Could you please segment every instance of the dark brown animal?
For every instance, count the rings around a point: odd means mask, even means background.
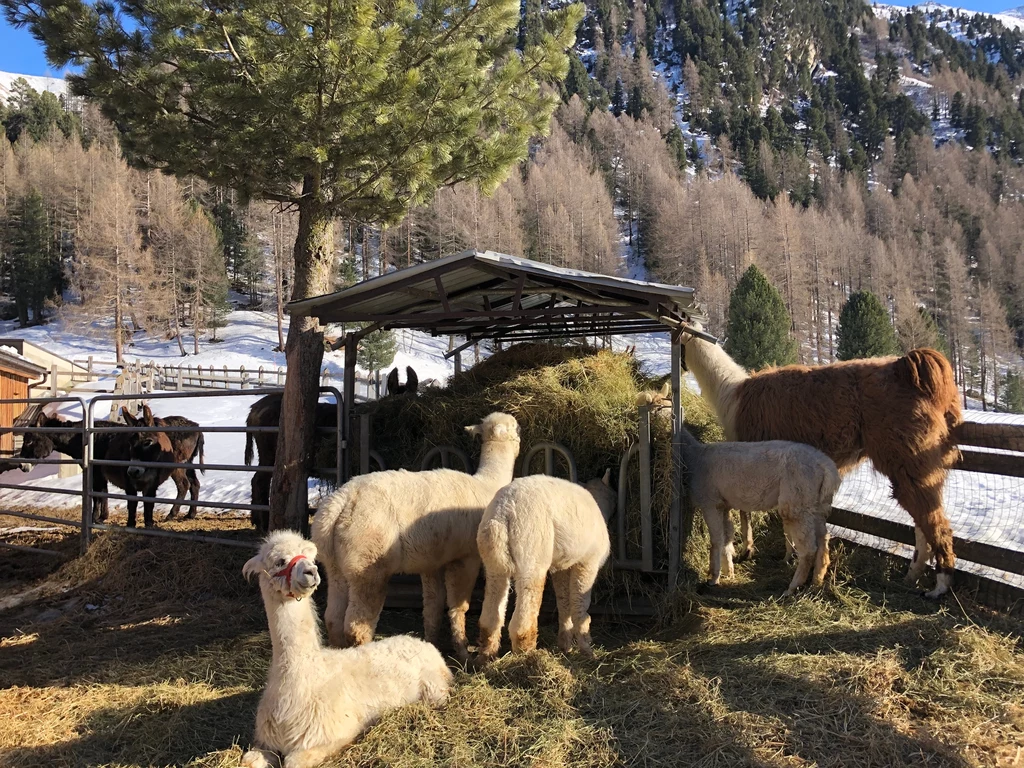
[[[198,454],[201,473],[206,473],[202,466],[204,459],[204,434],[198,431],[149,432],[128,433],[130,460],[176,463],[192,463]],[[145,467],[133,465],[127,471],[128,477],[137,488],[147,487],[156,480],[160,480],[152,487],[152,493],[143,493],[142,496],[153,496],[161,484],[169,478],[174,481],[178,500],[183,499],[187,491],[192,501],[198,501],[200,485],[195,469]],[[196,422],[181,416],[155,417],[148,406],[143,406],[142,416],[136,419],[123,407],[122,414],[128,426],[165,427],[199,427]],[[173,520],[182,505],[175,503],[164,520]],[[198,510],[197,506],[191,504],[185,519],[194,518]],[[129,526],[135,518],[133,512],[129,508]],[[146,519],[151,520],[153,504],[149,503],[149,515]]]
[[[686,362],[721,421],[727,439],[744,441],[787,440],[813,445],[834,460],[841,473],[848,472],[866,458],[891,481],[894,498],[914,519],[918,546],[907,576],[908,583],[917,583],[934,553],[937,567],[937,586],[926,596],[936,598],[949,590],[955,563],[952,530],[943,508],[942,492],[947,472],[959,456],[952,430],[961,422],[960,398],[948,360],[934,349],[916,349],[904,356],[850,361],[815,367],[797,365],[765,370],[750,376],[718,346],[692,336],[685,341]]]
[[[251,466],[255,457],[259,467],[272,467],[276,463],[277,432],[246,432],[245,464]],[[249,428],[272,427],[280,426],[282,395],[276,393],[265,396],[252,405],[245,424]],[[413,367],[407,366],[407,382],[399,385],[397,366],[390,373],[387,380],[385,396],[412,395],[417,394],[419,383],[418,377]],[[271,472],[254,472],[251,482],[251,505],[269,505]],[[334,403],[318,403],[315,415],[316,427],[337,427],[337,409]],[[269,512],[265,510],[252,510],[251,521],[258,531],[265,532],[269,529]],[[323,432],[321,439],[333,440],[333,436]],[[254,456],[254,447],[258,455]]]
[[[62,428],[68,430],[63,432],[24,432],[20,457],[27,459],[44,459],[56,452],[66,455],[73,459],[81,461],[84,455],[84,448],[81,430],[82,420],[69,421],[56,417],[48,416],[40,411],[32,426],[47,428]],[[93,458],[105,460],[113,433],[101,432],[93,436]],[[105,522],[108,517],[108,500],[104,497],[93,497],[92,520],[96,522]],[[92,474],[92,488],[95,492],[106,493],[108,488],[106,475],[97,468]],[[110,427],[121,426],[112,421],[100,420],[93,423],[97,427]],[[20,468],[25,472],[31,471],[33,464],[23,463]]]

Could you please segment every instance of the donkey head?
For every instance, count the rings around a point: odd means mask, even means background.
[[[146,432],[130,433],[129,440],[129,461],[156,462],[172,460],[172,447],[169,439],[164,432]],[[126,474],[137,484],[141,486],[156,479],[159,474],[158,468],[141,466],[133,464],[127,468]],[[122,407],[122,415],[127,426],[156,427],[154,416],[148,406],[143,406],[143,412],[140,418],[133,417],[127,408]]]
[[[23,440],[19,457],[26,459],[45,459],[55,451],[54,433],[43,433],[25,432],[23,436]],[[59,419],[48,416],[40,409],[29,426],[40,427],[59,427],[63,422]],[[30,463],[21,463],[20,467],[23,472],[30,472],[34,465]]]
[[[417,374],[411,366],[406,366],[407,379],[405,384],[399,384],[399,372],[397,367],[393,368],[387,379],[386,388],[386,395],[391,396],[405,394],[416,395],[419,383]]]

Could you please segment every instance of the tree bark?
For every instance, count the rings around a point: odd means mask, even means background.
[[[306,521],[308,468],[316,441],[315,409],[318,398],[320,368],[323,357],[323,329],[315,318],[307,316],[292,316],[286,343],[287,374],[283,399],[270,501],[270,530],[285,528],[303,531]],[[331,217],[319,199],[319,179],[307,175],[303,185],[303,199],[299,206],[298,232],[294,249],[294,278],[291,295],[293,300],[308,298],[328,292],[333,256],[333,230]]]

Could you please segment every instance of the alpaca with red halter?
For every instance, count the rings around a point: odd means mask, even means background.
[[[316,566],[317,546],[292,531],[276,531],[265,540],[258,553],[245,564],[242,572],[247,578],[258,577],[274,649],[267,684],[257,710],[254,748],[244,754],[240,763],[247,768],[267,768],[283,764],[289,768],[314,768],[346,747],[390,709],[420,701],[436,704],[446,699],[453,678],[440,654],[432,645],[408,636],[399,636],[344,650],[324,647],[316,609],[311,598],[321,580]]]

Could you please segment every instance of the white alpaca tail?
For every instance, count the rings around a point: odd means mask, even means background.
[[[334,492],[325,503],[320,505],[313,518],[311,529],[311,538],[317,548],[319,559],[323,562],[337,563],[340,554],[334,551],[334,529],[337,521],[343,511],[355,501],[356,492],[350,486],[346,485]]]
[[[479,528],[477,535],[477,543],[481,558],[489,572],[496,568],[500,572],[511,575],[516,571],[512,556],[509,539],[509,533],[506,523],[501,520],[491,518],[484,521]]]

